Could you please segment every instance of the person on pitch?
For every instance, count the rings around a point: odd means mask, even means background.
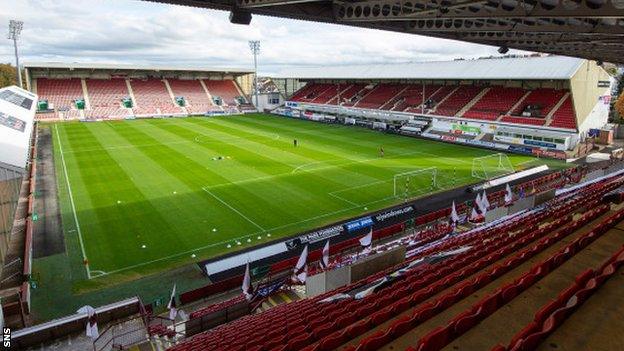
[[[298,140],[297,139],[293,139],[293,143],[294,147],[297,147],[298,145]]]
[[[384,150],[383,146],[381,146],[379,151],[380,153],[380,157],[384,157]]]

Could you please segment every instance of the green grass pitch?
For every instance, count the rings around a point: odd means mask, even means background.
[[[59,123],[52,126],[59,193],[66,236],[77,236],[81,253],[88,258],[90,278],[122,274],[140,275],[227,253],[403,201],[393,196],[393,178],[395,174],[437,166],[439,187],[445,188],[478,181],[471,176],[472,158],[495,153],[492,151],[387,134],[355,127],[322,124],[259,114],[254,115],[208,118],[160,119],[91,123]],[[534,158],[509,154],[512,164],[518,168]],[[380,158],[379,150],[383,145],[385,156]],[[294,147],[292,139],[297,139],[300,146]],[[428,181],[423,177],[423,190]]]

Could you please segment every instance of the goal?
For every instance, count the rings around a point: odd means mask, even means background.
[[[437,167],[430,167],[428,168],[420,169],[412,171],[400,173],[395,175],[393,181],[394,196],[406,198],[411,197],[437,189],[438,186],[437,181],[437,177],[438,171]]]
[[[515,171],[507,155],[502,153],[498,153],[490,155],[474,158],[472,162],[472,177],[485,180],[507,174],[514,173]]]

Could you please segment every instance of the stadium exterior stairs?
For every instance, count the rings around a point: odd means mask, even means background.
[[[482,89],[471,101],[455,114],[456,117],[462,117],[466,111],[467,112],[471,108],[492,88],[488,87],[485,87],[487,88]]]

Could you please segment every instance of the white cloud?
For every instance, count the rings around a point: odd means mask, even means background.
[[[265,72],[273,72],[287,65],[330,65],[355,63],[448,60],[460,57],[468,58],[496,54],[496,48],[479,45],[405,34],[260,16],[254,16],[250,26],[230,24],[226,12],[127,0],[91,0],[87,1],[53,0],[0,0],[0,23],[8,23],[9,18],[23,20],[25,24],[19,45],[23,60],[38,61],[145,63],[210,66],[250,67],[252,61],[247,41],[253,39],[261,40],[260,69]],[[10,40],[0,41],[0,60],[6,63],[13,60]]]

